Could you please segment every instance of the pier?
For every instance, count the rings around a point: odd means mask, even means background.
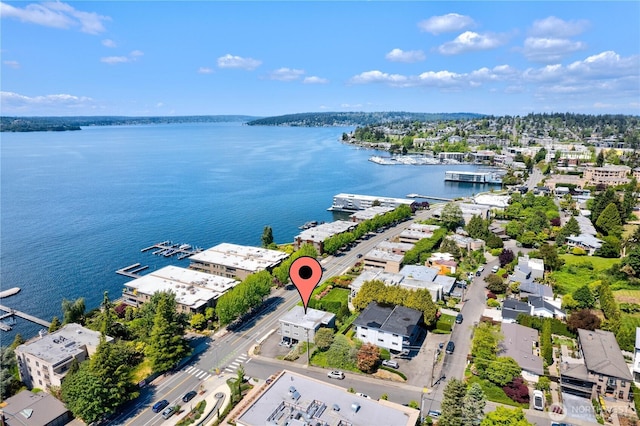
[[[126,267],[116,270],[116,273],[132,278],[141,278],[139,277],[143,276],[138,273],[142,271],[148,269],[149,266],[143,266],[142,267],[140,263],[136,263]]]
[[[422,195],[414,193],[410,194],[409,194],[405,197],[410,198],[415,198],[428,199],[441,201],[452,202],[454,201],[454,199],[439,197],[434,196]]]
[[[29,321],[48,328],[52,324],[49,322],[44,320],[28,314],[8,307],[0,304],[0,310],[5,311],[5,314],[0,315],[0,321],[8,318],[16,316]],[[11,331],[11,326],[1,323],[0,329],[4,331]]]
[[[179,261],[185,258],[203,251],[201,248],[193,247],[189,244],[184,244],[174,243],[170,241],[164,241],[142,249],[141,248],[141,252],[145,252],[153,250],[153,254],[168,257],[172,256],[177,255]]]

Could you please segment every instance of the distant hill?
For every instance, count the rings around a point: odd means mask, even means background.
[[[223,122],[247,122],[259,118],[254,116],[234,115],[214,115],[210,116],[169,116],[147,117],[112,116],[88,116],[66,117],[0,117],[0,131],[5,132],[59,131],[81,130],[81,126],[100,126],[123,125],[188,123]]]
[[[400,122],[421,121],[419,122],[475,119],[483,117],[485,115],[472,113],[425,113],[403,112],[322,112],[320,113],[304,113],[292,114],[256,119],[247,123],[248,125],[281,126],[317,127],[369,125],[374,124],[380,124],[388,122]]]

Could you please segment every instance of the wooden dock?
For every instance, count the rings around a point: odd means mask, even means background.
[[[16,316],[29,321],[48,328],[52,324],[49,322],[44,320],[28,314],[8,307],[0,304],[0,310],[4,311],[7,313],[0,316],[0,321],[7,318]],[[10,329],[7,330],[1,327],[3,330],[8,331],[11,329],[9,325],[4,324]]]
[[[170,257],[177,255],[179,261],[190,256],[198,253],[204,250],[197,247],[193,247],[188,244],[184,244],[174,243],[170,241],[164,241],[142,249],[141,248],[141,252],[145,252],[153,250],[153,254],[166,257]]]
[[[442,201],[450,202],[454,201],[454,199],[439,197],[433,196],[423,195],[412,193],[413,194],[409,194],[405,197],[410,198],[415,198],[428,199]]]
[[[138,273],[144,270],[148,269],[149,266],[143,266],[139,263],[135,263],[126,267],[116,270],[116,273],[132,278],[136,278],[136,279],[141,277],[143,276]]]

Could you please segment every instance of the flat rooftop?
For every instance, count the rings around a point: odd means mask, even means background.
[[[415,201],[410,199],[402,198],[385,197],[366,195],[361,195],[355,194],[341,193],[334,196],[334,200],[337,199],[354,199],[373,202],[377,200],[382,203],[391,203],[400,204],[411,205],[415,203]]]
[[[197,309],[212,299],[216,299],[240,282],[233,279],[201,272],[190,269],[173,266],[166,266],[145,276],[126,283],[125,287],[131,291],[149,295],[153,295],[157,292],[170,292],[175,294],[177,303]]]
[[[386,251],[375,248],[366,253],[364,257],[365,260],[375,260],[387,262],[391,261],[392,262],[396,262],[401,263],[404,257],[402,254],[396,254]]]
[[[227,267],[240,269],[252,272],[258,272],[278,265],[282,260],[286,259],[289,255],[280,251],[250,246],[245,246],[228,243],[222,243],[189,257],[192,262],[222,265]]]
[[[348,392],[346,389],[285,370],[240,414],[236,421],[239,426],[307,426],[370,426],[375,425],[414,426],[418,419],[419,411],[390,402],[364,398]]]
[[[359,211],[349,216],[350,218],[354,218],[358,220],[366,220],[371,219],[377,216],[393,211],[394,207],[374,206],[368,208],[364,210]]]
[[[321,242],[330,237],[341,233],[346,232],[357,225],[355,222],[338,220],[333,222],[318,225],[318,226],[305,230],[296,236],[296,239],[299,238],[304,241],[312,241]]]
[[[296,305],[279,319],[279,322],[295,324],[305,329],[315,329],[322,324],[329,324],[335,316],[335,314],[311,308],[308,308],[306,314],[303,307]]]
[[[53,333],[37,337],[17,347],[17,351],[29,354],[38,358],[54,366],[71,359],[84,352],[86,347],[97,347],[100,342],[100,333],[86,328],[76,323],[70,323]],[[106,340],[113,340],[109,336]]]

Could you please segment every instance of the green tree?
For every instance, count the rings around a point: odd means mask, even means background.
[[[524,226],[522,222],[515,220],[511,220],[513,221],[508,222],[506,226],[505,227],[505,231],[510,237],[515,238],[517,239],[524,231]]]
[[[266,248],[271,246],[274,242],[273,232],[271,227],[269,226],[265,226],[263,232],[261,239],[262,243],[262,247]]]
[[[162,295],[159,300],[154,318],[153,326],[150,332],[150,340],[146,348],[146,353],[151,362],[152,371],[161,373],[167,371],[177,365],[177,364],[187,352],[187,348],[183,339],[184,328],[176,311],[176,303],[174,293],[161,293]]]
[[[462,211],[459,205],[451,202],[446,204],[443,208],[441,214],[440,219],[445,227],[450,230],[453,230],[460,226],[464,224],[464,220],[463,216]]]
[[[62,302],[63,322],[65,324],[73,323],[84,324],[85,309],[85,305],[84,298],[79,298],[72,302],[64,298]]]
[[[620,207],[620,215],[623,222],[626,222],[627,218],[632,214],[633,210],[637,203],[637,190],[638,184],[636,178],[632,177],[629,183],[625,187],[623,198]]]
[[[606,190],[594,196],[593,200],[590,200],[587,205],[590,207],[591,213],[590,217],[592,222],[595,226],[600,215],[611,202],[617,205],[619,201],[617,196],[615,192],[612,188],[607,188]]]
[[[364,282],[357,294],[353,299],[352,303],[355,309],[360,310],[364,309],[370,302],[375,301],[383,301],[381,300],[384,296],[386,291],[386,287],[383,281],[377,280]]]
[[[200,313],[196,313],[191,317],[190,321],[190,325],[193,329],[198,330],[202,330],[206,327],[207,321],[204,314]]]
[[[501,387],[506,385],[512,381],[514,377],[518,376],[522,370],[516,361],[510,357],[497,357],[495,361],[491,363],[489,370],[487,372],[487,378],[492,382]]]
[[[616,258],[620,257],[621,245],[621,241],[616,237],[612,235],[603,237],[603,242],[600,248],[596,250],[594,254],[597,256],[607,258]]]
[[[488,323],[482,321],[474,331],[471,350],[471,354],[473,358],[474,368],[481,378],[486,379],[488,372],[496,358],[496,354],[498,349],[498,341],[499,335],[493,327]]]
[[[547,244],[543,244],[538,251],[540,256],[544,262],[545,269],[550,271],[559,270],[564,264],[564,260],[558,256],[557,247],[553,245]]]
[[[52,333],[60,329],[61,325],[59,318],[56,316],[55,315],[52,319],[51,323],[48,330],[49,333]]]
[[[486,288],[490,291],[497,294],[501,294],[505,292],[507,288],[507,283],[501,277],[493,273],[491,273],[485,277],[484,280],[487,284]]]
[[[470,237],[478,239],[485,239],[489,235],[488,222],[482,219],[482,217],[478,215],[473,215],[467,224],[466,229]]]
[[[79,370],[74,374],[65,378],[62,383],[61,390],[62,399],[69,410],[77,417],[81,419],[88,424],[97,420],[110,411],[103,405],[104,401],[108,401],[110,390],[105,387],[100,378],[91,372],[89,362],[83,362],[80,366]]]
[[[355,364],[356,349],[352,347],[347,337],[341,334],[335,335],[333,343],[326,353],[326,359],[330,361],[332,366],[338,368],[352,369],[357,366]]]
[[[485,417],[480,424],[482,426],[534,426],[533,424],[527,421],[521,408],[516,408],[510,409],[500,405],[498,405],[495,410],[486,414]]]
[[[103,385],[109,391],[102,396],[101,404],[108,414],[114,412],[119,405],[128,400],[137,397],[138,393],[134,389],[131,382],[132,372],[131,361],[132,355],[125,344],[120,342],[107,342],[103,335],[98,346],[89,361],[90,371]]]
[[[600,150],[600,151],[597,156],[596,161],[596,166],[598,167],[602,167],[604,164],[605,159],[603,150]]]
[[[460,258],[462,254],[460,249],[454,240],[447,238],[445,238],[442,242],[440,247],[440,251],[443,252],[449,253],[458,259]]]
[[[115,314],[113,310],[113,305],[110,300],[106,290],[103,295],[102,310],[101,314],[100,329],[101,333],[108,336],[113,334],[112,331],[113,331],[114,321]]]
[[[577,307],[581,309],[589,309],[595,307],[595,298],[591,290],[587,284],[585,284],[575,290],[572,294],[573,299],[577,302]]]
[[[486,398],[481,386],[477,383],[473,383],[467,391],[462,401],[462,420],[461,424],[464,426],[479,426],[484,416],[484,409],[486,405]]]
[[[500,238],[496,235],[492,233],[491,233],[487,236],[486,241],[486,243],[489,248],[493,249],[498,248],[502,248],[504,247],[504,243],[501,238]]]
[[[462,423],[463,415],[462,404],[467,392],[466,384],[459,379],[453,378],[448,381],[443,393],[443,399],[441,405],[441,415],[438,421],[438,426],[460,426]]]
[[[333,330],[329,328],[323,327],[318,330],[315,334],[314,341],[319,350],[326,351],[330,347],[333,342],[334,338],[334,334]]]
[[[20,333],[17,333],[11,345],[10,346],[11,349],[15,349],[26,342],[25,340]]]
[[[14,374],[17,369],[17,363],[14,349],[10,347],[0,347],[0,399],[4,400],[13,394],[18,384],[19,383]]]
[[[613,203],[609,203],[599,216],[596,222],[596,227],[600,230],[607,235],[613,235],[620,236],[622,229],[622,223],[617,206]]]

